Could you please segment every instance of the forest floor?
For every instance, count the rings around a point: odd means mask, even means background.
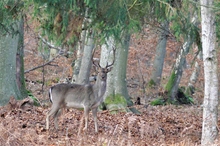
[[[25,74],[26,86],[32,95],[38,99],[41,104],[40,106],[34,106],[30,97],[20,101],[17,101],[12,97],[8,105],[0,108],[0,146],[38,145],[57,146],[70,146],[75,145],[96,146],[100,145],[103,146],[107,145],[112,146],[124,145],[145,146],[191,146],[200,145],[201,141],[202,125],[202,106],[204,84],[202,62],[197,60],[201,67],[200,74],[198,80],[195,84],[196,91],[193,96],[195,105],[185,105],[177,106],[173,105],[159,106],[152,106],[148,103],[157,97],[158,93],[162,90],[163,86],[168,80],[172,66],[178,53],[181,44],[170,38],[167,44],[167,55],[164,63],[163,76],[161,83],[161,87],[157,90],[150,90],[146,88],[152,69],[152,63],[154,58],[157,41],[156,31],[147,30],[142,34],[137,37],[133,37],[131,41],[128,59],[127,78],[129,94],[134,101],[137,97],[141,98],[142,105],[135,106],[141,113],[139,116],[131,113],[118,112],[117,114],[112,114],[108,111],[98,111],[98,118],[99,132],[95,134],[94,123],[91,114],[88,126],[88,131],[78,132],[82,130],[81,122],[83,111],[72,109],[66,109],[59,119],[59,129],[55,131],[53,120],[50,121],[50,128],[48,132],[45,128],[46,115],[51,105],[48,98],[48,90],[51,86],[63,81],[67,78],[71,77],[73,71],[71,64],[74,59],[74,55],[68,58],[61,56],[57,58],[52,62],[45,66],[29,72]],[[38,48],[40,44],[34,31],[25,29],[24,59],[25,71],[41,65],[47,63],[48,59],[48,51]],[[180,85],[181,86],[187,86],[191,74],[194,68],[192,67],[190,61],[194,59],[196,48],[186,56],[187,62]],[[214,145],[220,145],[220,137],[219,137]],[[220,118],[217,126],[220,127]]]
[[[54,127],[53,120],[51,120],[49,132],[45,128],[45,116],[49,109],[41,107],[33,106],[31,100],[27,99],[21,101],[17,101],[11,97],[9,104],[0,108],[0,135],[1,133],[0,141],[0,145],[9,146],[31,145],[66,146],[80,145],[91,146],[102,146],[106,145],[113,146],[122,146],[126,145],[141,146],[194,146],[200,144],[202,123],[202,108],[194,105],[176,106],[172,105],[162,106],[150,106],[144,107],[143,104],[135,107],[141,111],[141,115],[137,115],[129,113],[120,112],[116,114],[112,114],[107,111],[102,111],[98,112],[98,118],[99,132],[95,134],[94,124],[91,113],[90,116],[88,130],[83,132],[81,122],[83,111],[72,109],[65,110],[59,120],[59,128],[57,131]],[[220,142],[220,141],[216,141],[217,146]],[[218,125],[220,127],[220,119]]]

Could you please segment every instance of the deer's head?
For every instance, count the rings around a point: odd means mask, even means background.
[[[114,57],[113,61],[109,66],[107,62],[107,64],[104,68],[102,67],[101,67],[100,63],[96,64],[92,58],[92,60],[93,63],[96,68],[95,69],[98,73],[97,79],[98,78],[102,81],[106,81],[107,77],[107,73],[111,71],[112,68],[115,61],[115,53],[116,49],[114,47],[113,49],[113,57]],[[93,50],[93,54],[92,57],[93,58],[95,50],[94,52]]]

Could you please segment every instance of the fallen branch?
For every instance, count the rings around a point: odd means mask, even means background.
[[[58,55],[56,56],[51,60],[41,65],[28,70],[24,71],[24,73],[28,73],[39,68],[43,67],[47,65],[51,65],[49,64],[61,55]]]

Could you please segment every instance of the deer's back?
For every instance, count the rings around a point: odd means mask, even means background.
[[[63,104],[68,107],[80,108],[84,108],[84,106],[89,106],[95,102],[92,85],[88,84],[83,85],[79,84],[67,84],[61,83],[63,84],[58,84],[52,87],[51,90],[51,95],[52,95],[51,99],[53,103],[55,102],[59,104]]]

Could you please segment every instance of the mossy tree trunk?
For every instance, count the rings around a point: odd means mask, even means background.
[[[104,96],[104,103],[107,109],[115,112],[119,109],[123,111],[129,111],[138,112],[134,109],[127,109],[127,106],[129,106],[133,105],[128,94],[126,78],[127,62],[130,38],[130,34],[126,33],[122,38],[121,43],[118,44],[116,48],[115,61],[112,71],[108,73],[107,86],[106,92]],[[112,51],[110,51],[115,44],[115,42],[112,38],[107,41],[107,45],[103,45],[102,48],[101,61],[101,65],[107,65],[106,60],[109,64],[112,62],[113,58]]]
[[[0,35],[0,71],[1,69],[0,76],[0,104],[1,106],[7,104],[11,96],[12,96],[17,99],[21,99],[25,97],[26,97],[26,92],[25,88],[24,75],[23,48],[23,20],[20,20],[15,23],[13,27],[15,31],[13,32],[8,33],[5,35]]]
[[[165,87],[166,92],[167,90],[168,96],[168,102],[172,103],[176,103],[177,99],[177,94],[179,86],[180,81],[181,81],[183,70],[183,66],[185,66],[186,60],[186,58],[185,58],[189,51],[193,43],[196,36],[193,33],[192,35],[189,29],[189,32],[185,39],[185,42],[181,48],[180,53],[179,53],[173,68],[171,72],[171,74],[167,83]],[[194,17],[192,19],[192,24],[196,26],[198,21],[196,13],[194,13]]]

